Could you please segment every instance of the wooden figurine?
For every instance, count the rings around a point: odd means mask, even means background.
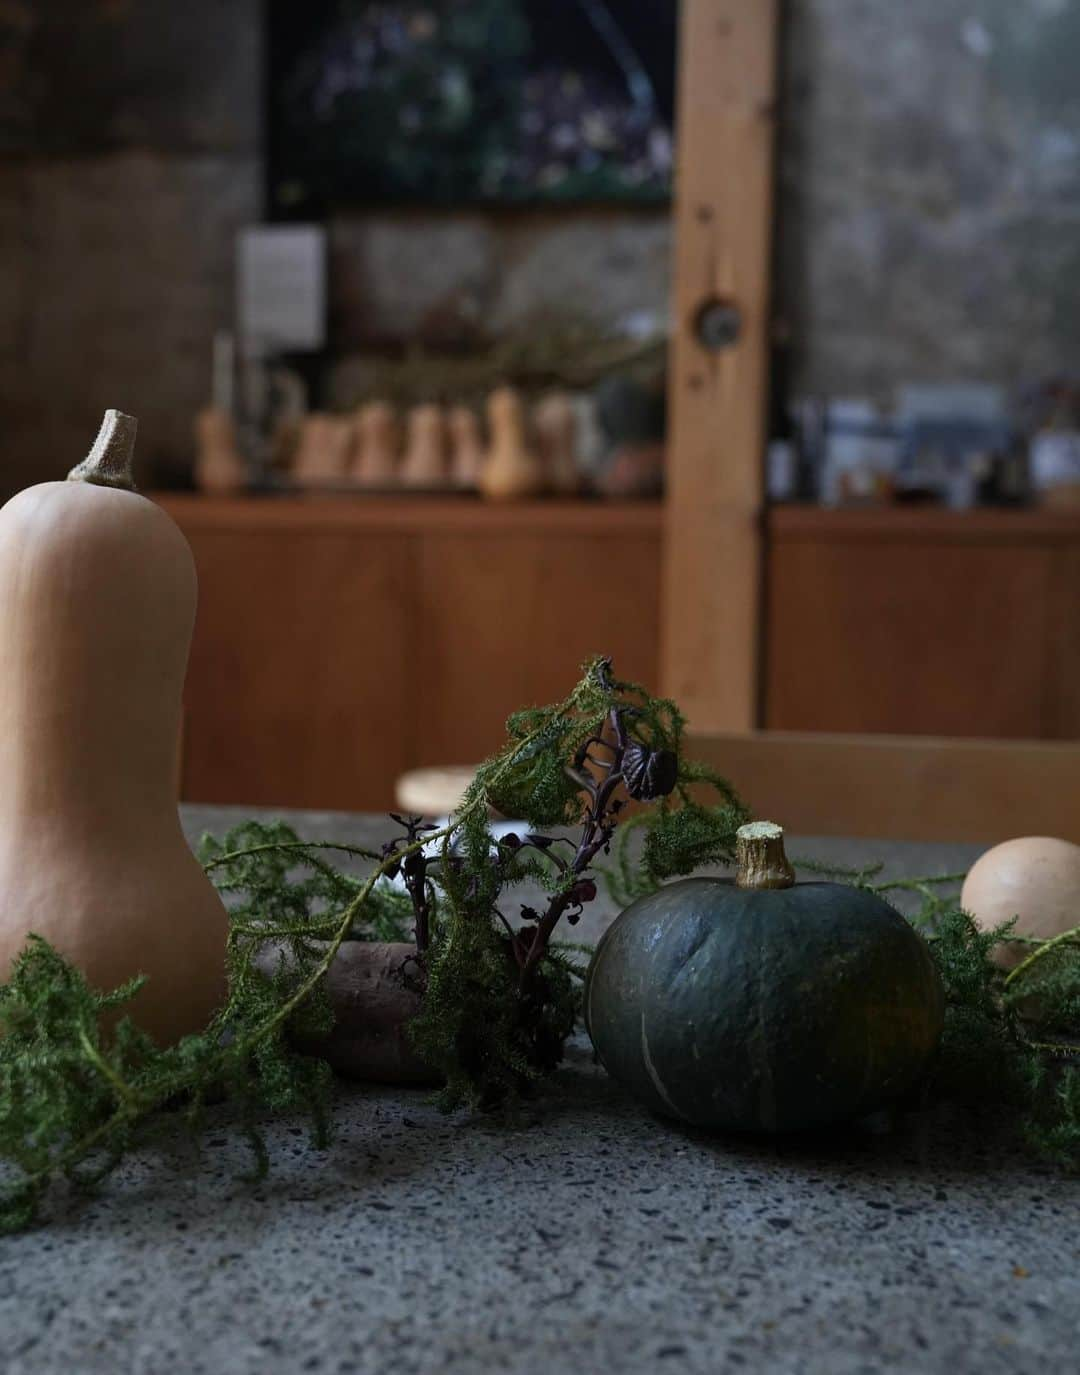
[[[400,472],[400,480],[405,487],[437,487],[445,485],[447,480],[446,461],[447,456],[446,421],[442,407],[436,404],[421,404],[409,411],[406,449]]]
[[[344,483],[348,477],[353,439],[353,426],[350,420],[323,413],[312,413],[302,423],[298,444],[292,463],[291,476],[296,483],[306,486],[334,485]]]
[[[568,496],[576,495],[580,489],[580,475],[577,462],[577,416],[570,393],[562,391],[550,393],[538,402],[532,414],[539,452],[546,471],[547,484],[551,491],[559,495]]]
[[[476,489],[484,459],[479,419],[474,410],[470,406],[458,405],[451,409],[448,420],[451,448],[451,479],[455,486],[468,489]]]
[[[484,496],[492,500],[511,500],[538,495],[544,488],[543,468],[535,454],[530,451],[526,442],[524,409],[520,394],[513,387],[503,386],[488,397],[488,414],[491,443],[480,477],[480,488]]]
[[[397,483],[400,448],[399,426],[394,408],[388,402],[374,401],[359,407],[354,420],[355,446],[351,470],[352,479],[360,485],[376,487],[388,487]]]

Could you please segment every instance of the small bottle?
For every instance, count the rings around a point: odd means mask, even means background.
[[[231,333],[219,330],[214,336],[212,371],[212,403],[199,412],[195,422],[196,450],[193,473],[195,484],[200,491],[215,495],[229,495],[244,490],[248,481],[247,466],[239,450],[234,415],[235,377],[235,342]]]

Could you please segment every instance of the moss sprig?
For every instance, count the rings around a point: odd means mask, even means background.
[[[1016,937],[1013,920],[986,931],[959,904],[957,897],[938,890],[961,883],[963,874],[869,884],[879,893],[903,889],[920,893],[924,902],[910,919],[926,938],[946,992],[945,1025],[939,1053],[926,1086],[927,1099],[957,1103],[980,1114],[986,1121],[1023,1140],[1038,1153],[1069,1172],[1080,1172],[1080,927],[1051,940]],[[1019,942],[1032,953],[1009,971],[995,960],[996,952]]]
[[[64,1178],[82,1191],[96,1187],[132,1147],[153,1131],[161,1108],[182,1100],[188,1127],[199,1131],[207,1098],[224,1094],[237,1102],[257,1174],[265,1173],[268,1158],[258,1124],[263,1111],[303,1108],[310,1113],[316,1144],[326,1142],[331,1075],[325,1062],[294,1053],[286,1033],[297,1021],[307,1030],[326,1028],[330,1015],[321,984],[340,946],[373,911],[376,921],[390,916],[372,895],[390,862],[381,860],[362,881],[338,874],[316,855],[325,846],[308,846],[286,828],[247,823],[223,846],[205,845],[209,868],[222,871],[224,889],[249,894],[230,927],[226,953],[229,995],[205,1031],[162,1049],[119,1012],[143,984],[140,979],[105,993],[90,988],[82,974],[42,939],[32,936],[0,991],[0,1232],[16,1230],[34,1221],[50,1183]],[[257,973],[251,959],[259,943],[272,936],[291,945],[299,975],[266,979]],[[289,869],[300,861],[314,874],[292,880]],[[331,913],[320,906],[346,894],[345,906]]]
[[[619,830],[644,830],[651,849],[645,865],[646,883],[733,854],[734,832],[746,815],[729,782],[683,757],[683,719],[674,704],[614,675],[610,661],[602,657],[587,663],[582,678],[564,701],[515,713],[508,722],[506,746],[478,769],[432,867],[443,900],[441,924],[425,960],[427,983],[421,1012],[410,1028],[416,1050],[445,1076],[444,1106],[492,1107],[520,1095],[557,1066],[579,1010],[580,969],[554,937],[561,921],[573,926],[596,893],[597,860],[609,853]],[[540,909],[518,902],[517,923],[508,915],[514,888],[531,878],[547,895]],[[526,830],[495,842],[487,821],[491,809],[524,821]],[[703,785],[719,795],[720,803],[710,807],[691,795]],[[553,827],[571,828],[571,835],[546,833]],[[643,809],[629,817],[632,803]]]

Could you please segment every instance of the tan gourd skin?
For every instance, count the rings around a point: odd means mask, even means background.
[[[1080,924],[1080,846],[1054,837],[1027,836],[1009,840],[990,849],[978,859],[966,877],[961,894],[961,906],[972,914],[977,924],[988,931],[1016,917],[1016,934],[1048,940]],[[1017,944],[997,946],[992,957],[1005,968],[1015,967],[1031,950]]]
[[[513,500],[537,495],[544,489],[544,475],[541,463],[527,446],[523,406],[519,392],[505,385],[492,393],[487,400],[491,444],[487,458],[478,478],[481,493],[489,500]]]
[[[0,510],[0,981],[32,931],[42,935],[86,974],[92,986],[110,990],[140,972],[150,980],[130,1006],[131,1016],[164,1045],[203,1027],[223,999],[226,916],[222,903],[186,844],[177,813],[176,765],[182,689],[195,613],[196,575],[188,543],[168,515],[135,492],[70,480],[43,484],[19,493]]]

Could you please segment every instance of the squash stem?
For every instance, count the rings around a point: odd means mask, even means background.
[[[761,821],[744,824],[736,833],[736,853],[737,869],[735,882],[738,887],[751,890],[785,889],[795,884],[795,872],[785,853],[782,828],[773,822]]]
[[[138,420],[113,408],[106,411],[99,433],[87,457],[69,472],[67,480],[131,491],[135,491],[132,467]]]

